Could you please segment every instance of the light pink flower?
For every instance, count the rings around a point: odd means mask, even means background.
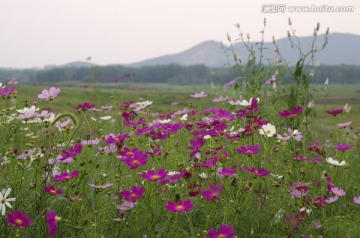
[[[50,101],[54,99],[60,92],[60,88],[51,87],[49,90],[44,89],[41,94],[38,94],[38,97],[39,99],[43,99],[47,101],[50,100]]]

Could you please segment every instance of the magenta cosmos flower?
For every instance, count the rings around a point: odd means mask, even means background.
[[[253,174],[257,176],[262,176],[260,177],[266,176],[270,174],[270,172],[262,168],[259,168],[257,169],[253,167],[249,168],[248,166],[244,166],[244,168]]]
[[[38,98],[41,99],[43,99],[47,101],[50,100],[50,101],[54,99],[60,92],[60,88],[51,87],[49,90],[45,89],[43,90],[41,94],[38,94]]]
[[[134,152],[127,152],[127,153],[124,158],[123,156],[120,160],[125,163],[129,166],[130,170],[134,170],[138,167],[144,165],[147,161],[149,153],[143,153],[143,152],[139,150],[135,150]]]
[[[8,96],[13,93],[15,89],[14,87],[12,88],[5,89],[0,87],[0,96]]]
[[[239,147],[241,148],[236,148],[236,150],[238,153],[247,155],[258,154],[260,150],[260,147],[257,143],[255,146],[249,145],[248,147],[244,146]]]
[[[44,190],[49,194],[54,195],[59,195],[63,194],[63,191],[61,189],[57,189],[53,186],[48,186],[50,187],[44,186]]]
[[[217,172],[218,175],[221,176],[230,176],[236,174],[237,170],[236,172],[236,169],[220,168],[219,168]]]
[[[227,226],[226,224],[222,224],[220,227],[219,231],[214,230],[216,229],[210,228],[209,231],[210,235],[207,235],[206,238],[232,238],[236,235],[236,231],[233,231],[233,227],[231,226]]]
[[[344,111],[341,109],[337,109],[335,110],[330,110],[326,111],[327,113],[327,114],[335,116],[342,113]]]
[[[194,95],[190,95],[191,97],[196,98],[202,98],[207,97],[207,93],[206,95],[204,92],[203,90],[202,92],[193,94]]]
[[[201,189],[200,194],[204,196],[207,201],[216,200],[220,200],[219,194],[221,190],[224,185],[225,184],[220,184],[215,190],[215,188],[213,184],[211,184],[209,185],[210,189],[208,190],[202,190]]]
[[[62,154],[59,158],[60,161],[65,162],[72,162],[76,156],[77,156],[81,153],[83,148],[82,144],[78,143],[73,147],[69,147],[67,151],[63,149],[62,150]]]
[[[8,222],[18,227],[22,227],[23,228],[29,226],[32,220],[31,218],[27,217],[27,216],[26,212],[21,212],[17,210],[16,210],[12,213],[7,213]]]
[[[156,172],[155,170],[151,169],[147,171],[142,173],[141,176],[142,177],[147,180],[150,181],[155,181],[162,180],[167,176],[168,172],[168,171],[162,168],[161,168]]]
[[[87,102],[86,102],[82,104],[77,105],[79,106],[74,107],[74,109],[86,111],[87,110],[89,110],[95,107],[95,104],[91,104]]]
[[[50,211],[45,214],[47,218],[46,223],[48,224],[49,234],[48,232],[48,237],[50,237],[54,236],[57,232],[57,222],[58,218],[56,212],[54,211]]]
[[[58,181],[63,182],[69,180],[71,180],[77,176],[78,176],[79,171],[78,170],[74,170],[73,172],[69,174],[68,172],[64,172],[60,174],[55,175],[54,177],[54,181]]]
[[[171,212],[175,212],[179,213],[188,211],[195,205],[193,204],[192,204],[190,200],[186,200],[185,202],[181,200],[180,200],[177,205],[175,202],[169,201],[165,208],[169,211]]]
[[[120,191],[120,195],[127,201],[136,202],[139,198],[143,198],[143,194],[145,190],[145,187],[141,186],[141,187],[132,186],[132,189],[130,190],[124,190]]]
[[[337,150],[338,148],[338,150],[343,152],[352,148],[353,146],[350,144],[346,145],[348,144],[338,144],[334,147],[336,147]]]
[[[293,117],[299,114],[303,111],[303,108],[301,106],[291,109],[291,111],[286,110],[280,111],[278,113],[281,117],[286,118]]]

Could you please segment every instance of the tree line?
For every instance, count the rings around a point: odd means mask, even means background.
[[[22,70],[16,69],[0,69],[0,82],[6,82],[15,77],[22,83],[40,84],[45,83],[74,82],[90,83],[96,78],[97,81],[102,83],[121,81],[121,82],[152,83],[167,83],[184,85],[199,84],[207,84],[214,80],[220,83],[224,83],[241,76],[229,68],[225,67],[221,68],[210,68],[203,65],[198,65],[182,66],[173,64],[168,65],[146,66],[137,68],[133,67],[118,65],[103,66],[83,67],[68,67],[62,68],[58,67],[49,69],[26,69]],[[331,83],[342,84],[347,84],[360,83],[360,66],[354,65],[337,65],[335,66],[323,65],[316,68],[314,72],[310,67],[305,68],[308,73],[315,72],[313,78],[312,82],[316,84],[322,84],[328,77]],[[285,83],[291,82],[292,78],[291,74],[283,68],[285,73],[279,75],[278,79]],[[273,70],[268,67],[269,75]],[[265,81],[269,78],[264,78],[264,83]]]

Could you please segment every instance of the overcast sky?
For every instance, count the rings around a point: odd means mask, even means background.
[[[320,32],[324,33],[328,26],[331,32],[360,34],[360,0],[318,0],[314,1],[274,0],[258,0],[254,1],[230,0],[0,0],[0,67],[11,67],[15,68],[36,67],[52,64],[62,64],[74,61],[83,61],[90,56],[92,62],[102,65],[131,63],[158,56],[180,52],[206,40],[226,41],[227,32],[235,40],[238,36],[238,30],[234,25],[239,22],[241,31],[245,34],[249,33],[252,40],[259,40],[264,18],[268,19],[265,31],[266,40],[270,41],[273,35],[278,39],[285,36],[288,29],[288,18],[292,18],[293,26],[299,36],[311,35],[317,22],[321,23]],[[320,5],[337,6],[354,6],[354,12],[348,13],[334,13],[324,12],[312,13],[306,12],[291,13],[287,10],[283,13],[265,13],[261,11],[264,4],[281,4],[303,6]]]

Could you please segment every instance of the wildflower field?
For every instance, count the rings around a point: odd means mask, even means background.
[[[0,200],[0,237],[244,237],[359,237],[360,233],[358,224],[360,220],[359,149],[359,86],[319,86],[312,88],[315,98],[305,105],[298,100],[298,105],[290,108],[287,100],[292,91],[287,84],[277,88],[264,84],[256,94],[247,91],[244,83],[234,80],[225,84],[208,87],[202,86],[183,88],[161,86],[157,89],[111,89],[56,86],[40,87],[25,85],[4,85],[0,88],[2,115],[1,133]]]

